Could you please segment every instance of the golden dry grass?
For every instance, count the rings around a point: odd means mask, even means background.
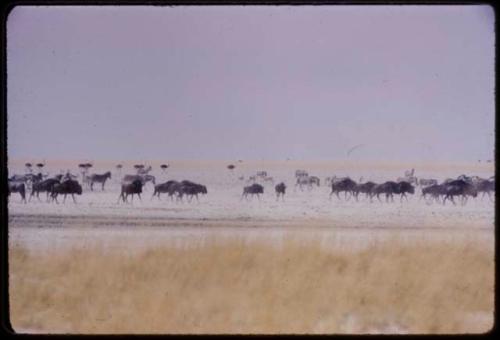
[[[10,294],[11,322],[15,330],[28,330],[44,332],[95,333],[363,333],[381,330],[386,332],[435,333],[487,332],[492,325],[494,294],[494,255],[491,247],[464,243],[402,245],[395,240],[372,245],[363,250],[348,252],[330,249],[326,251],[313,242],[303,243],[288,239],[280,248],[260,243],[212,241],[204,245],[188,248],[154,248],[137,252],[127,253],[102,249],[75,249],[65,253],[52,252],[37,254],[16,247],[10,248]],[[479,322],[470,318],[478,314],[491,316],[491,320]]]

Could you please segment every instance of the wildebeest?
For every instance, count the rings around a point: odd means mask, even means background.
[[[341,179],[343,180],[333,182],[331,185],[331,191],[329,197],[331,200],[331,196],[335,193],[338,199],[340,199],[339,192],[344,192],[344,198],[347,199],[348,195],[349,194],[353,194],[356,189],[357,185],[355,181],[354,181],[348,177],[346,178]]]
[[[370,181],[365,183],[360,183],[356,185],[353,191],[353,194],[356,200],[357,201],[358,201],[358,197],[360,193],[364,193],[366,197],[370,197],[370,201],[372,197],[371,194],[373,189],[376,185],[376,183]]]
[[[51,192],[51,196],[52,200],[58,203],[57,198],[58,194],[64,194],[64,198],[63,203],[64,203],[68,194],[72,196],[74,203],[76,203],[76,201],[74,195],[75,194],[81,195],[82,193],[82,186],[75,180],[68,179],[60,183],[55,183],[52,188]]]
[[[18,192],[21,196],[21,202],[27,203],[26,202],[26,197],[25,199],[26,190],[25,183],[21,182],[18,182],[9,180],[8,183],[8,195],[11,196],[9,195],[13,192]]]
[[[135,194],[137,194],[140,200],[142,200],[140,195],[142,192],[143,182],[139,179],[135,179],[129,182],[122,182],[121,187],[121,192],[117,202],[118,204],[120,200],[120,197],[124,202],[128,202],[127,197],[132,194],[132,201]]]
[[[171,198],[174,192],[172,191],[170,191],[170,187],[174,184],[179,182],[172,180],[167,181],[167,182],[156,185],[155,185],[153,194],[151,199],[153,199],[155,195],[156,196],[160,199],[160,194],[163,193],[169,193]]]
[[[284,197],[286,190],[286,185],[282,182],[278,184],[275,187],[276,197],[277,202],[280,196],[281,196],[283,201],[284,201]]]
[[[492,180],[488,180],[484,179],[475,185],[475,187],[478,193],[483,192],[482,199],[487,193],[489,198],[491,201],[491,193],[494,192],[495,192],[495,182]]]
[[[445,191],[446,193],[442,203],[445,204],[447,199],[451,200],[453,204],[456,204],[453,197],[456,196],[461,196],[462,206],[466,203],[468,196],[477,197],[477,191],[474,185],[462,179],[458,179],[445,184]]]
[[[372,191],[372,196],[377,194],[377,198],[381,203],[380,194],[384,193],[386,196],[386,202],[388,202],[390,197],[392,202],[394,200],[393,195],[396,194],[402,195],[399,197],[401,202],[404,196],[408,200],[406,193],[414,194],[414,186],[408,182],[404,181],[396,183],[397,182],[389,181],[375,186]]]
[[[181,199],[183,195],[187,195],[189,203],[194,197],[196,197],[198,201],[198,194],[207,194],[207,190],[206,186],[196,183],[185,180],[181,182],[180,193],[180,194]]]
[[[41,192],[46,192],[47,196],[46,194],[47,201],[49,200],[49,196],[51,193],[54,186],[55,185],[60,183],[62,176],[63,175],[57,175],[57,177],[47,179],[37,183],[32,184],[32,189],[31,194],[29,199],[31,202],[31,198],[36,194],[37,199],[40,201],[39,194]]]
[[[403,197],[408,201],[407,193],[410,194],[414,194],[415,192],[415,188],[412,184],[412,183],[406,181],[402,181],[398,183],[397,182],[396,192],[394,193],[401,195],[400,197],[400,201],[402,201]]]
[[[97,182],[102,184],[102,190],[104,190],[104,186],[107,179],[111,179],[111,172],[109,171],[103,174],[92,174],[89,179],[90,181],[90,187],[93,192],[93,184]]]
[[[258,195],[257,196],[260,201],[260,197],[259,195],[264,193],[264,187],[261,185],[256,183],[252,184],[252,185],[244,187],[241,199],[244,197],[247,199],[249,194],[253,197],[254,195]]]
[[[427,186],[422,189],[422,194],[421,198],[427,199],[427,195],[429,195],[438,202],[440,202],[439,199],[442,196],[446,194],[446,186],[443,184],[435,184],[433,185]]]

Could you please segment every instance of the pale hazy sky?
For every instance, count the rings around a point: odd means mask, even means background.
[[[125,7],[17,7],[10,13],[7,23],[7,56],[8,152],[10,158],[47,159],[261,159],[348,160],[472,161],[492,159],[494,150],[494,11],[488,6],[365,6]],[[348,149],[363,143],[348,155]]]

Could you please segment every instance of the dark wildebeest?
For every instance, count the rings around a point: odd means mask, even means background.
[[[444,205],[447,199],[449,199],[455,204],[456,204],[453,197],[456,196],[461,196],[462,206],[466,203],[468,196],[477,197],[477,191],[474,185],[462,179],[458,179],[445,184],[446,192],[443,202]]]
[[[109,171],[103,174],[92,174],[89,179],[90,181],[90,187],[92,192],[93,190],[93,185],[95,182],[103,184],[102,185],[102,190],[104,190],[104,186],[107,179],[111,179],[111,172]]]
[[[415,187],[409,182],[405,181],[401,181],[396,184],[398,184],[396,188],[396,194],[400,194],[400,201],[402,202],[403,197],[408,201],[407,193],[410,194],[414,194],[415,192]]]
[[[257,196],[260,201],[260,197],[259,195],[264,193],[264,187],[261,185],[256,183],[249,186],[244,187],[242,195],[240,201],[244,196],[248,201],[248,196],[249,194],[252,195],[252,199],[254,195],[258,195]]]
[[[206,186],[196,183],[191,182],[186,180],[185,180],[181,182],[180,190],[181,196],[180,194],[181,199],[184,194],[188,197],[188,200],[190,203],[194,196],[195,197],[199,200],[198,198],[198,194],[207,194],[207,190]]]
[[[9,180],[8,183],[8,196],[10,196],[11,192],[18,192],[21,196],[21,202],[27,203],[26,202],[25,194],[26,192],[25,183],[21,182],[18,182]]]
[[[171,186],[175,183],[179,183],[179,182],[172,180],[167,181],[167,182],[156,185],[155,184],[154,191],[154,192],[151,199],[153,199],[155,195],[156,196],[160,199],[160,194],[163,193],[169,193],[169,195],[171,191],[169,190]],[[169,196],[172,198],[173,193],[172,191],[172,195]]]
[[[389,181],[375,186],[372,191],[372,196],[377,194],[377,198],[381,203],[380,194],[384,193],[386,196],[386,202],[388,202],[390,197],[392,202],[394,201],[393,194],[397,194],[401,195],[400,199],[401,203],[404,196],[408,200],[406,193],[414,194],[414,186],[408,182],[404,181],[397,183],[393,181]]]
[[[31,202],[31,198],[36,194],[37,199],[40,201],[39,194],[41,192],[46,192],[47,196],[46,194],[47,201],[49,201],[49,195],[50,195],[55,184],[60,184],[60,181],[62,177],[62,175],[57,175],[57,177],[47,179],[43,181],[36,183],[33,184],[31,194],[29,199]]]
[[[482,199],[487,193],[489,198],[491,201],[491,193],[494,192],[495,192],[495,182],[492,180],[488,180],[484,179],[480,181],[475,185],[475,186],[478,193],[483,192]]]
[[[446,186],[443,184],[435,184],[423,188],[422,190],[422,194],[421,198],[427,199],[427,195],[429,195],[439,203],[440,201],[440,197],[446,194]]]
[[[51,192],[51,196],[52,200],[58,203],[57,198],[58,194],[64,194],[64,198],[63,203],[65,203],[66,198],[68,194],[72,194],[71,195],[75,204],[76,202],[74,195],[75,194],[81,195],[82,193],[82,187],[77,181],[69,179],[60,183],[56,183],[52,188]]]
[[[141,201],[142,201],[140,194],[142,193],[143,182],[139,179],[136,179],[130,182],[122,182],[121,187],[121,192],[117,202],[118,204],[120,200],[120,197],[124,202],[128,202],[127,198],[128,198],[129,195],[133,195],[131,201],[133,202],[134,193],[135,195],[136,193]]]
[[[278,184],[275,187],[276,197],[277,202],[280,196],[281,196],[283,201],[284,201],[284,197],[286,190],[286,185],[282,182]]]
[[[337,181],[333,182],[331,186],[332,189],[329,196],[329,199],[331,199],[331,196],[335,193],[338,198],[339,199],[340,199],[339,192],[344,192],[345,199],[347,200],[347,195],[348,193],[353,194],[356,189],[357,185],[355,181],[354,181],[348,177]]]
[[[183,192],[182,188],[182,184],[181,182],[173,181],[175,183],[172,183],[169,187],[167,191],[170,198],[173,200],[173,196],[176,195],[176,202],[180,200],[181,202],[182,200]]]
[[[373,189],[377,184],[373,182],[369,181],[369,182],[357,184],[355,188],[354,189],[353,193],[356,200],[357,201],[358,201],[358,197],[360,193],[364,193],[366,197],[370,197],[370,201],[371,199],[371,193]]]

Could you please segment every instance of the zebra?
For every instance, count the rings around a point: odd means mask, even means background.
[[[267,177],[267,171],[257,171],[256,175],[257,177],[261,177],[263,178]]]
[[[435,179],[426,179],[420,178],[418,181],[418,185],[422,186],[423,187],[427,186],[436,185],[438,184],[438,181]]]
[[[145,168],[137,168],[137,174],[140,175],[147,175],[152,169],[151,165],[150,167],[149,165],[148,167],[144,169]]]
[[[264,179],[263,179],[265,183],[269,183],[274,184],[274,179],[275,178],[271,177],[267,176],[269,177],[264,177]]]
[[[303,186],[307,186],[310,191],[312,189],[314,184],[318,186],[319,188],[320,184],[320,180],[318,177],[314,176],[300,176],[302,177],[297,177],[297,179],[295,187],[295,189],[298,185],[300,189],[303,190]]]
[[[102,190],[104,190],[104,186],[106,181],[108,178],[111,179],[111,172],[109,171],[105,172],[107,173],[101,174],[92,174],[90,177],[90,188],[92,192],[93,190],[93,185],[95,182],[103,184],[102,185]]]
[[[300,170],[300,169],[295,171],[295,177],[297,178],[301,177],[305,177],[309,176],[308,172],[304,170]]]
[[[122,182],[131,182],[135,180],[139,180],[141,181],[143,186],[148,182],[152,182],[154,186],[155,184],[155,177],[151,175],[125,175],[122,180]]]

